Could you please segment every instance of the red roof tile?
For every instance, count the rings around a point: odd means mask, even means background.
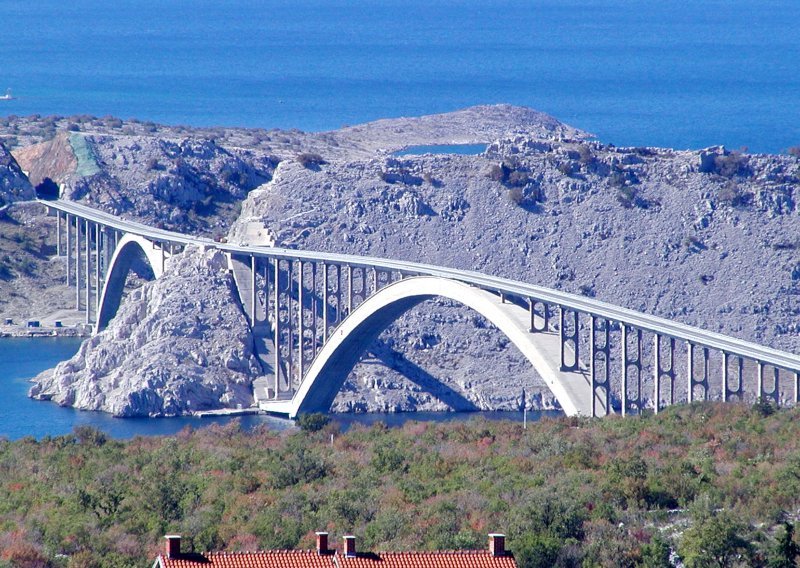
[[[511,554],[495,557],[487,550],[475,550],[473,551],[448,551],[360,553],[353,557],[347,557],[337,553],[336,560],[338,568],[484,568],[516,568],[516,562]]]
[[[214,552],[202,554],[183,554],[176,558],[159,557],[161,564],[164,568],[334,568],[333,555],[319,555],[315,550],[270,550],[255,552]]]

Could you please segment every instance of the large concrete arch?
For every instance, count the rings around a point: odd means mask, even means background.
[[[127,276],[134,261],[141,259],[145,260],[151,268],[156,279],[162,276],[164,268],[164,252],[151,241],[143,237],[131,234],[125,234],[119,241],[110,262],[100,299],[95,333],[102,331],[116,314],[120,304]]]
[[[517,346],[545,381],[567,415],[591,415],[592,389],[588,372],[583,366],[577,371],[563,371],[560,367],[561,340],[557,332],[530,332],[530,315],[528,310],[510,303],[504,303],[497,295],[470,285],[440,277],[422,276],[407,278],[389,285],[368,298],[343,321],[320,350],[291,401],[279,401],[264,405],[265,410],[287,413],[292,417],[308,412],[327,411],[347,377],[363,353],[381,332],[405,312],[427,299],[441,297],[452,299],[478,312],[490,321]],[[600,397],[596,397],[596,407],[601,415],[605,412],[605,406]]]

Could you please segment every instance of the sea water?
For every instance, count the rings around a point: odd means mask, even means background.
[[[325,130],[374,119],[449,111],[471,105],[504,102],[534,107],[617,145],[655,145],[694,149],[716,144],[777,153],[800,143],[800,3],[795,0],[659,0],[202,0],[70,0],[3,0],[0,5],[0,92],[11,86],[18,99],[0,102],[0,114],[94,114],[194,125],[231,125]]]
[[[800,143],[800,3],[795,0],[708,0],[704,1],[560,0],[121,0],[109,3],[98,0],[3,0],[0,4],[0,93],[10,86],[17,99],[0,102],[0,115],[94,114],[202,126],[217,125],[324,130],[380,118],[450,111],[472,105],[504,102],[534,107],[617,145],[655,145],[694,149],[716,144],[762,152],[779,152]],[[27,399],[28,379],[76,352],[75,340],[1,339],[0,344],[0,437],[62,435],[78,424],[92,424],[118,437],[172,432],[199,422],[195,419],[123,420]],[[267,418],[243,417],[247,425]]]
[[[29,436],[39,439],[45,436],[56,436],[71,433],[76,426],[88,425],[105,432],[112,437],[124,439],[136,436],[172,435],[187,427],[198,428],[237,421],[245,430],[260,425],[273,430],[282,430],[295,427],[292,420],[266,415],[248,415],[233,417],[115,418],[103,412],[83,411],[59,406],[54,402],[32,400],[27,397],[31,378],[69,358],[77,352],[81,339],[71,338],[0,338],[0,399],[0,437],[13,440]],[[466,420],[476,413],[448,413],[420,412],[389,414],[385,413],[338,415],[334,417],[344,431],[356,424],[368,425],[379,422],[392,426],[399,426],[410,420],[441,421]],[[488,419],[503,419],[523,421],[521,412],[492,412],[479,414]],[[557,415],[558,411],[528,412],[528,420],[535,420],[545,415]]]

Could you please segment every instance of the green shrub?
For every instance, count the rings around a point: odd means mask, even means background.
[[[330,417],[322,413],[310,413],[308,414],[300,414],[297,418],[297,424],[303,431],[310,432],[315,432],[321,430],[331,421]]]

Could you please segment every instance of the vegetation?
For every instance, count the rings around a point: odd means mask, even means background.
[[[301,164],[305,168],[314,170],[315,169],[319,169],[319,166],[323,165],[326,163],[322,156],[316,153],[310,153],[302,153],[296,156],[297,162]]]
[[[43,259],[43,246],[37,234],[29,228],[20,225],[13,219],[5,218],[0,220],[0,281],[7,281],[22,276],[33,276],[37,270],[37,260]]]
[[[0,566],[104,567],[145,566],[161,548],[162,536],[170,531],[183,534],[188,547],[196,549],[313,548],[315,530],[324,529],[335,535],[357,534],[362,549],[484,549],[488,531],[504,531],[520,566],[669,566],[670,554],[679,554],[686,566],[793,566],[798,554],[794,525],[800,501],[800,411],[781,410],[766,414],[759,406],[698,404],[667,409],[657,416],[601,419],[544,419],[525,428],[511,422],[408,423],[399,429],[357,426],[342,434],[334,421],[314,431],[241,431],[237,425],[183,431],[174,437],[113,440],[87,426],[76,429],[73,435],[0,442]]]

